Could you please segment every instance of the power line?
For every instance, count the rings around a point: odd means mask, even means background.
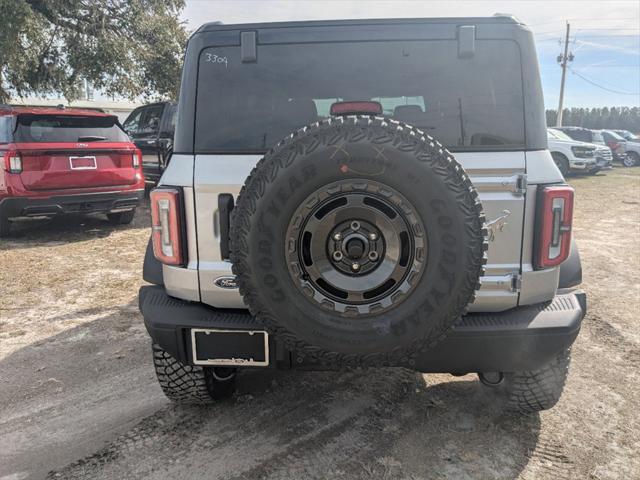
[[[592,85],[607,91],[618,94],[634,96],[640,96],[640,92],[636,93],[626,92],[613,89],[607,87],[597,83],[584,76],[570,67],[567,68],[574,74]]]

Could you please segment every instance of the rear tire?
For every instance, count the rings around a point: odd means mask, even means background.
[[[8,236],[10,232],[11,226],[11,222],[7,217],[0,215],[0,238]]]
[[[158,381],[165,395],[174,403],[204,405],[211,404],[218,400],[231,396],[235,390],[235,370],[228,368],[208,368],[186,365],[177,360],[157,344],[152,344],[154,366]]]
[[[632,167],[636,166],[640,164],[640,156],[638,153],[634,152],[628,152],[627,155],[623,161],[623,165],[626,167]]]
[[[135,216],[136,208],[126,211],[114,213],[107,213],[107,217],[110,223],[117,225],[123,225],[130,224],[133,220]]]
[[[564,177],[567,177],[570,173],[570,167],[568,159],[562,154],[556,152],[552,152],[552,157],[555,163]]]
[[[559,400],[563,391],[567,376],[570,363],[570,347],[559,353],[555,358],[538,370],[506,373],[500,383],[490,388],[497,389],[507,411],[524,414],[538,412],[552,408]]]

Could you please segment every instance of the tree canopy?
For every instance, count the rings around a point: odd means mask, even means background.
[[[0,16],[2,23],[0,30],[0,102],[6,101],[12,96],[39,95],[61,93],[70,101],[79,97],[84,80],[88,81],[97,89],[109,96],[119,96],[127,98],[175,98],[178,90],[183,54],[187,39],[187,31],[178,16],[184,7],[184,0],[0,0]]]
[[[579,108],[563,109],[563,126],[579,126],[592,129],[617,129],[628,130],[636,133],[640,132],[640,107],[626,107],[583,108]],[[557,115],[557,110],[546,110],[547,126],[555,126]]]

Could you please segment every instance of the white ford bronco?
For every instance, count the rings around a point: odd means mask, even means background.
[[[143,266],[147,285],[140,289],[139,306],[152,341],[154,363],[161,388],[174,401],[208,403],[233,392],[236,375],[243,369],[339,369],[392,366],[423,372],[477,373],[483,385],[498,390],[506,408],[527,413],[550,408],[559,400],[567,374],[572,346],[586,311],[586,295],[575,288],[581,281],[580,259],[572,241],[573,189],[565,183],[548,150],[542,94],[532,32],[510,16],[462,18],[328,21],[233,25],[205,24],[189,40],[183,70],[173,157],[151,197],[153,231]]]

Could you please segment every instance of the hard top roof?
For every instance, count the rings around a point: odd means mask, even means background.
[[[477,24],[523,24],[512,15],[504,14],[497,14],[489,17],[445,17],[423,18],[400,18],[378,19],[356,19],[334,20],[297,21],[285,22],[250,23],[238,24],[224,24],[218,21],[203,24],[195,33],[222,30],[249,29],[279,28],[298,27],[346,26],[380,24],[380,25],[409,24],[466,24],[470,23]]]

